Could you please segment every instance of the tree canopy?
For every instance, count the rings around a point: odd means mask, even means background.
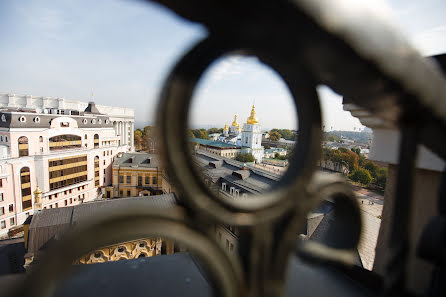
[[[245,154],[240,154],[235,157],[236,160],[242,162],[254,162],[255,160],[254,156],[252,154],[248,153],[243,153]]]

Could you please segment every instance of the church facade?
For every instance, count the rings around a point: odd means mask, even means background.
[[[243,125],[243,130],[237,120],[237,115],[234,116],[234,120],[229,128],[226,123],[223,129],[223,133],[219,136],[217,141],[213,141],[193,138],[189,141],[196,143],[196,147],[210,152],[223,157],[234,158],[240,154],[249,153],[253,155],[256,163],[262,163],[264,153],[264,149],[261,144],[262,136],[261,127],[256,116],[255,106],[253,104],[251,111],[251,113],[247,120]]]

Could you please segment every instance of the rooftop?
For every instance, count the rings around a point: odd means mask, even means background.
[[[159,158],[157,154],[146,153],[140,152],[133,153],[124,153],[114,158],[113,166],[128,167],[135,167],[150,168],[161,167]]]
[[[178,203],[173,193],[170,194],[150,196],[123,198],[90,202],[68,207],[48,209],[44,209],[35,213],[32,218],[29,231],[28,246],[28,253],[36,253],[50,241],[56,239],[74,225],[79,222],[94,217],[98,210],[110,211],[114,209],[119,209],[125,205],[134,204],[140,207],[165,208],[170,207]]]
[[[234,144],[226,143],[219,141],[209,140],[197,138],[190,138],[190,142],[194,142],[204,145],[220,148],[240,148],[242,147]]]

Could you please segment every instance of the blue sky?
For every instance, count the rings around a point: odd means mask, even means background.
[[[203,28],[178,18],[170,12],[155,5],[148,5],[138,1],[112,0],[61,0],[57,1],[39,0],[2,0],[0,4],[0,33],[2,40],[0,51],[0,91],[41,96],[63,97],[69,99],[88,101],[93,90],[96,103],[135,108],[136,122],[142,124],[154,121],[158,94],[163,81],[171,68],[182,53],[207,34]],[[294,108],[286,87],[273,71],[257,62],[255,58],[229,57],[214,64],[200,83],[191,113],[191,125],[197,124],[221,126],[232,121],[234,113],[238,113],[242,123],[249,115],[251,104],[255,102],[259,119],[265,128],[295,128]],[[428,55],[446,52],[446,21],[444,17],[446,5],[442,0],[411,1],[393,0],[386,2],[391,8],[397,22],[407,36],[423,54]],[[325,87],[319,88],[325,125],[334,129],[352,130],[361,127],[358,120],[342,110],[341,98]],[[377,0],[369,0],[370,4]]]

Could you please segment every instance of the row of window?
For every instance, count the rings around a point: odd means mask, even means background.
[[[3,220],[0,223],[0,227],[1,229],[5,229],[6,227],[6,222],[7,221]],[[10,218],[10,226],[14,226],[15,224],[15,220],[14,218]]]
[[[9,208],[8,212],[10,213],[14,211],[14,205],[12,204],[10,204],[8,208]],[[4,215],[6,213],[5,211],[5,207],[0,207],[0,215]]]
[[[86,174],[78,177],[77,177],[52,183],[50,183],[50,190],[54,190],[60,188],[68,186],[85,181],[87,180],[87,176]]]
[[[76,135],[60,135],[49,138],[50,145],[50,150],[55,150],[71,148],[81,148],[81,137]],[[25,136],[18,137],[19,157],[24,156],[29,156],[28,138]],[[99,147],[99,135],[95,133],[94,138],[94,146],[95,148]],[[43,143],[43,137],[39,135],[39,142]],[[43,148],[40,148],[40,152],[43,152]],[[85,134],[85,139],[87,139],[87,134]],[[0,135],[1,139],[0,140],[4,137]],[[6,140],[7,142],[7,138],[5,135]],[[87,147],[87,144],[84,145]]]
[[[8,136],[6,136],[0,135],[0,142],[8,142]]]
[[[78,166],[70,168],[60,170],[52,171],[49,172],[49,177],[50,179],[60,177],[66,176],[77,173],[85,171],[87,171],[87,165],[80,165],[82,166]]]
[[[65,165],[74,163],[83,162],[87,161],[87,155],[81,155],[83,156],[78,156],[64,159],[60,160],[49,160],[49,166],[50,168],[56,166]]]
[[[144,184],[151,184],[150,181],[150,177],[145,175]],[[143,183],[143,176],[138,176],[138,185],[142,185]],[[126,182],[127,184],[131,184],[131,175],[127,175],[126,178]],[[123,184],[124,182],[124,175],[120,175],[119,178],[119,183]],[[157,184],[157,177],[152,177],[152,184]]]
[[[48,196],[49,200],[52,200],[53,198],[57,199],[59,194],[62,194],[60,193],[56,193],[52,195],[50,195]],[[72,193],[74,189],[68,189],[70,190],[66,190],[62,193],[65,195],[70,194],[72,194]],[[85,184],[84,186],[77,187],[77,189],[78,191],[85,190],[85,186],[86,188]],[[79,198],[81,197],[79,194]]]

